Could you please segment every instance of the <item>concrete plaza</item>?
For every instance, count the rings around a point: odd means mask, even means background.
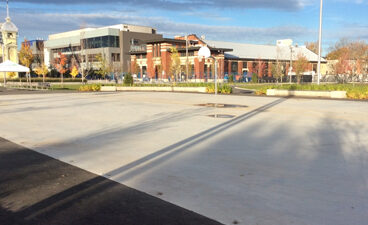
[[[0,137],[94,173],[98,174],[225,224],[238,224],[282,225],[293,224],[324,225],[368,224],[368,102],[240,96],[215,96],[205,94],[145,93],[126,92],[122,93],[69,93],[17,95],[0,95]],[[241,105],[247,107],[221,108],[206,107],[197,105],[212,102]],[[207,116],[216,113],[234,115],[234,118],[213,118]]]

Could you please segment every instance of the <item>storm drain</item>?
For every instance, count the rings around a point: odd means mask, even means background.
[[[208,117],[215,118],[221,118],[228,119],[236,117],[235,115],[225,114],[213,114],[211,115],[207,115]]]
[[[219,103],[206,103],[204,104],[198,104],[194,106],[208,107],[223,108],[245,108],[248,106],[244,105],[229,104]]]

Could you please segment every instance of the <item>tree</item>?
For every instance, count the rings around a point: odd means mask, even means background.
[[[105,56],[106,55],[99,54],[95,56],[97,60],[100,65],[100,69],[95,72],[100,75],[104,78],[113,71],[113,67],[112,66],[107,60]]]
[[[136,58],[135,57],[133,64],[132,72],[133,74],[137,74],[140,73],[140,67],[138,63]]]
[[[308,67],[308,63],[309,63],[307,58],[302,54],[298,54],[297,59],[294,63],[295,71],[297,77],[297,81],[299,85],[300,84],[302,75],[306,71]]]
[[[193,75],[193,71],[192,64],[189,63],[188,66],[188,72],[187,76],[188,80],[190,77],[191,79]]]
[[[315,53],[316,54],[320,53],[319,52],[319,42],[317,41],[313,42],[305,42],[305,44],[306,48]]]
[[[271,69],[273,77],[276,78],[276,79],[278,83],[280,79],[282,82],[282,79],[284,74],[282,70],[282,65],[278,60],[276,63],[272,64]]]
[[[71,70],[70,76],[71,75],[74,80],[76,77],[79,73],[79,72],[76,66],[73,66]]]
[[[162,77],[160,78],[163,79],[163,72],[162,74],[163,70],[163,67],[161,62],[160,60],[159,64],[156,65],[157,73],[158,77]]]
[[[364,41],[351,41],[345,38],[346,39],[341,39],[337,42],[336,42],[334,46],[330,48],[330,51],[327,56],[327,59],[332,60],[338,60],[336,67],[335,72],[339,74],[346,74],[350,73],[354,75],[367,74],[368,72],[368,44]]]
[[[174,47],[172,47],[171,50],[171,60],[170,71],[173,76],[177,79],[177,77],[181,70],[181,67],[180,56],[176,48]]]
[[[338,59],[337,60],[336,64],[334,66],[334,70],[337,75],[347,75],[351,74],[352,69],[351,67],[349,57],[350,59],[349,52],[350,51],[345,51],[340,54]]]
[[[44,64],[42,64],[42,65],[35,68],[35,71],[38,76],[43,76],[43,82],[45,82],[45,78],[48,73],[48,67]]]
[[[264,75],[266,66],[265,62],[259,59],[258,58],[257,63],[255,69],[256,72],[259,78],[262,78]]]
[[[34,57],[32,51],[30,47],[31,46],[29,41],[26,39],[24,39],[24,41],[21,46],[21,48],[19,52],[19,59],[21,63],[22,64],[27,67],[31,69],[31,65],[34,59]],[[28,81],[29,73],[27,73],[27,83]]]
[[[61,82],[63,88],[63,77],[64,75],[67,71],[67,57],[62,53],[60,52],[59,51],[57,59],[56,57],[54,61],[54,66],[58,72],[59,72],[61,77]]]
[[[15,78],[16,74],[15,72],[11,72],[10,71],[9,76],[11,79]]]

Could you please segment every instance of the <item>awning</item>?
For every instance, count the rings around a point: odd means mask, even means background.
[[[6,61],[0,64],[0,72],[30,72],[30,69],[26,67],[13,62],[8,60],[6,60]]]

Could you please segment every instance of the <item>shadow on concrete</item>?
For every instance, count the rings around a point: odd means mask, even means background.
[[[290,126],[287,119],[275,122],[271,119],[246,126],[235,126],[287,100],[279,99],[273,102],[162,149],[106,174],[122,181],[150,172],[140,177],[142,181],[174,168],[179,172],[191,169],[207,176],[206,180],[200,181],[191,178],[192,184],[211,181],[209,191],[199,192],[196,185],[191,188],[202,195],[207,195],[207,199],[224,199],[220,205],[205,203],[221,212],[230,205],[232,211],[227,211],[228,217],[241,220],[245,224],[317,224],[336,225],[353,224],[364,225],[368,218],[368,202],[366,195],[368,188],[368,157],[366,141],[361,134],[368,132],[363,124],[333,120],[326,117],[318,121],[318,127],[310,128],[308,123]],[[2,147],[0,151],[0,215],[5,215],[6,220],[12,222],[20,219],[26,224],[107,224],[148,224],[216,224],[216,222],[127,187],[30,151],[22,151],[20,147]],[[210,139],[215,140],[213,144],[216,148],[206,147],[171,163],[176,165],[164,164],[180,154]],[[130,132],[143,130],[158,126],[168,117],[164,116],[147,124],[141,124],[131,128]],[[117,129],[78,139],[83,142],[92,138],[120,136],[122,131]],[[231,134],[221,135],[221,139],[211,139],[231,128],[236,128]],[[207,164],[205,168],[198,166],[205,159]],[[219,178],[226,186],[225,190],[220,187]],[[309,115],[302,113],[297,115],[301,119]],[[181,180],[177,185],[185,185],[185,180]],[[205,215],[215,218],[214,213]],[[171,116],[171,120],[176,120],[175,116]],[[228,199],[235,200],[229,204]],[[32,154],[38,154],[33,159]]]
[[[192,136],[162,149],[133,162],[112,171],[110,171],[107,175],[115,177],[116,176],[120,177],[118,179],[122,181],[138,175],[142,172],[146,171],[159,164],[169,159],[193,146],[213,137],[229,128],[255,116],[287,100],[287,98],[282,98],[270,103],[230,120]],[[143,164],[146,164],[140,168],[139,166]],[[136,167],[139,167],[135,170],[131,170]]]
[[[12,223],[16,220],[17,224],[161,224],[218,224],[217,222],[135,190],[123,185],[98,176],[18,146],[1,138],[0,177],[0,199],[1,213],[6,215],[1,218],[6,223]],[[125,176],[128,177],[137,175],[143,170],[147,170],[161,162],[169,159],[180,152],[209,138],[286,100],[287,99],[279,99],[273,102],[186,139],[108,173],[114,175],[130,170]],[[153,125],[163,123],[162,119],[168,121],[166,116],[149,124],[139,125],[133,129],[143,130]],[[132,171],[136,167],[149,161],[149,163]],[[188,112],[183,113],[190,116]],[[104,132],[104,136],[109,134]],[[175,116],[171,119],[176,120]]]
[[[219,223],[195,213],[115,182],[69,165],[14,144],[4,139],[0,139],[0,224],[15,225],[79,225],[83,224],[96,225],[106,224],[113,225],[125,225],[129,224],[136,225],[147,224],[168,225],[183,224],[214,225]],[[44,170],[38,170],[41,164]],[[32,170],[33,166],[37,168]]]

